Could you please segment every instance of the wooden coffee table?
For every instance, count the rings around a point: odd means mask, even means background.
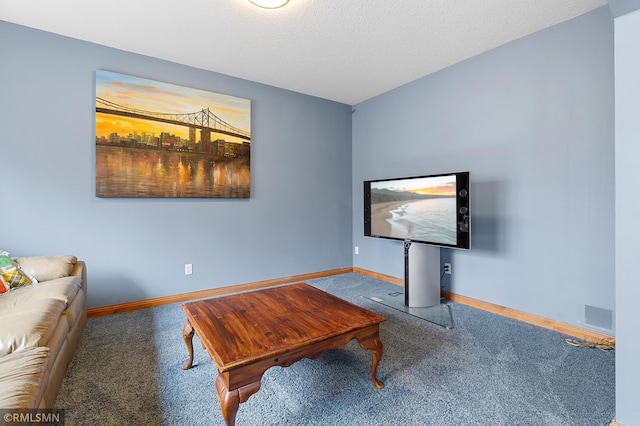
[[[193,348],[192,343],[194,331],[218,368],[216,387],[223,417],[227,425],[234,425],[239,405],[260,389],[262,376],[267,369],[274,366],[288,367],[303,358],[317,359],[328,349],[341,348],[355,338],[362,347],[373,352],[371,375],[374,387],[382,390],[383,384],[376,378],[376,370],[383,353],[383,344],[379,336],[379,325],[386,318],[304,283],[299,283],[186,303],[181,306],[188,320],[182,332],[190,358],[183,368],[190,369],[193,361]]]

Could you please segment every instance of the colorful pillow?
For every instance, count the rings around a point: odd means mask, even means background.
[[[1,250],[0,251],[0,271],[5,270],[3,269],[9,267],[13,266],[13,262],[9,256],[9,253],[5,251]]]
[[[33,283],[33,281],[23,272],[18,268],[16,267],[11,270],[2,274],[2,279],[6,286],[8,285],[10,289],[25,286]]]
[[[4,287],[4,291],[0,290],[0,294],[10,290],[32,284],[38,281],[31,277],[21,270],[21,268],[9,257],[9,253],[5,251],[0,251],[0,287]]]
[[[8,253],[4,251],[0,251],[0,270],[2,270],[7,267],[11,265],[7,261],[7,259]],[[6,285],[2,279],[1,277],[0,279],[0,295],[5,292],[9,290],[9,286]]]

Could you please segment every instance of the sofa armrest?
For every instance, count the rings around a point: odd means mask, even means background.
[[[82,287],[85,291],[86,294],[87,282],[86,264],[84,261],[78,260],[75,264],[72,270],[71,275],[80,277],[82,281]]]

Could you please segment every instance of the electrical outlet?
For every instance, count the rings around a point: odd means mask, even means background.
[[[192,264],[185,264],[184,269],[185,276],[186,275],[191,275],[193,273]]]
[[[359,255],[359,247],[357,246],[355,246],[354,251],[355,255]]]
[[[451,264],[449,263],[444,263],[444,273],[447,274],[451,274]]]

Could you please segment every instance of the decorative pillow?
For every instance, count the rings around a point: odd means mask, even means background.
[[[0,251],[0,273],[6,268],[11,267],[12,263],[8,257],[8,253],[4,251]],[[10,289],[8,285],[6,285],[0,274],[0,294],[4,293]],[[9,261],[6,260],[8,259]]]
[[[68,255],[63,255],[59,256],[24,257],[14,259],[24,272],[35,278],[41,282],[69,276],[77,262],[76,256]]]
[[[13,265],[13,262],[9,256],[9,252],[2,250],[0,250],[0,271],[5,268]]]
[[[0,251],[0,280],[5,289],[5,291],[0,291],[0,293],[20,287],[32,284],[38,281],[31,277],[23,271],[20,268],[9,256],[8,252],[4,251]]]

